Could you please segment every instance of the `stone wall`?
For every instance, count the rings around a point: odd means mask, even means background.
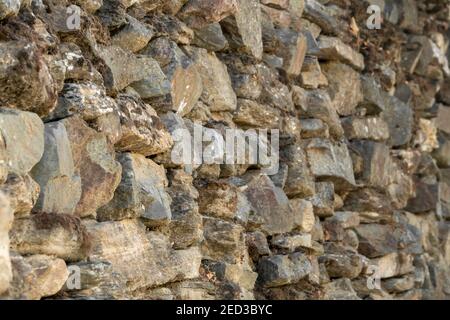
[[[0,297],[4,299],[398,299],[444,299],[450,297],[450,98],[449,41],[450,1],[444,0],[119,0],[0,0]],[[279,129],[279,171],[269,176],[264,164],[180,163],[172,160],[180,129],[191,132],[198,127],[225,135],[227,129]],[[368,13],[369,4],[381,9],[381,29],[369,29],[367,21],[376,22],[376,10]],[[275,139],[273,130],[268,142]]]

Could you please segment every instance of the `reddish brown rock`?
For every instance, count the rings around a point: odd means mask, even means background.
[[[105,135],[97,132],[87,126],[85,122],[78,118],[73,117],[62,120],[66,129],[75,168],[79,175],[81,180],[81,197],[75,209],[74,213],[82,217],[95,215],[96,210],[100,207],[106,204],[112,199],[114,192],[120,181],[121,171],[121,167],[119,163],[115,161],[113,146],[107,140]]]

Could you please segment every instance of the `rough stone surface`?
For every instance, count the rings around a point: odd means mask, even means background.
[[[36,114],[29,112],[5,108],[0,108],[0,131],[4,147],[5,161],[9,171],[15,172],[19,174],[27,174],[41,158],[44,150],[44,126],[42,122]]]
[[[237,103],[236,95],[232,89],[230,77],[228,74],[226,66],[218,59],[214,53],[209,53],[203,49],[197,49],[191,48],[190,56],[197,64],[199,73],[200,73],[203,84],[203,92],[201,96],[202,101],[207,105],[208,105],[211,111],[232,111],[236,109]]]
[[[122,134],[121,139],[115,144],[115,148],[120,151],[134,152],[149,156],[164,152],[171,148],[173,143],[172,139],[164,125],[157,115],[153,108],[138,98],[126,95],[122,95],[117,98],[119,109],[119,115]]]
[[[169,240],[164,236],[156,232],[147,233],[143,224],[132,220],[125,220],[121,222],[109,222],[97,223],[90,221],[85,224],[92,237],[92,252],[89,257],[90,262],[109,262],[112,266],[110,277],[116,273],[120,282],[126,283],[121,290],[124,295],[131,291],[141,288],[155,287],[168,282],[179,281],[198,277],[201,257],[199,249],[194,247],[184,250],[171,250]],[[113,239],[110,234],[118,234]]]
[[[69,215],[41,213],[33,215],[29,218],[23,219],[17,219],[14,223],[10,233],[11,237],[11,248],[15,251],[24,255],[36,253],[56,256],[67,261],[74,261],[81,260],[89,254],[91,244],[91,240],[89,235],[79,219]]]
[[[97,218],[101,221],[120,220],[130,218],[142,218],[147,225],[156,225],[166,223],[171,219],[170,202],[170,198],[167,194],[164,189],[168,184],[164,169],[152,161],[139,154],[133,154],[123,153],[118,156],[118,160],[122,166],[122,180],[115,192],[114,197],[107,205],[99,209]]]
[[[450,57],[449,42],[450,0],[75,0],[0,0],[0,299],[159,300],[327,300],[448,300],[450,296]],[[381,7],[381,30],[369,29],[375,15],[367,11],[369,4]],[[75,15],[68,18],[70,4],[80,8],[80,27]],[[245,147],[245,160],[240,159],[241,147]]]
[[[355,186],[355,181],[353,171],[353,167],[349,152],[346,144],[333,144],[326,140],[316,139],[307,142],[306,151],[313,175],[323,178],[327,178],[335,182],[337,188],[343,188]]]

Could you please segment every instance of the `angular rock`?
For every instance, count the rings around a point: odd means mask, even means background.
[[[346,278],[338,279],[326,284],[323,289],[324,293],[324,300],[361,300],[358,296],[354,289],[353,289],[351,280]]]
[[[85,122],[76,117],[73,117],[62,120],[67,133],[76,173],[81,178],[81,197],[75,209],[74,213],[79,216],[83,217],[91,215],[95,215],[96,210],[100,207],[106,204],[112,199],[114,192],[120,181],[121,173],[121,167],[119,163],[115,161],[113,148],[107,140],[105,135],[97,132],[87,126]]]
[[[377,114],[381,112],[381,118],[388,124],[390,136],[389,143],[392,146],[400,146],[406,144],[411,139],[413,122],[413,112],[409,105],[405,104],[401,100],[394,96],[390,96],[387,92],[383,91],[379,83],[371,77],[363,76],[362,81],[364,100],[361,106],[364,106],[367,110],[369,114]]]
[[[0,106],[23,110],[36,113],[40,116],[45,116],[55,107],[57,95],[56,90],[56,84],[42,55],[39,51],[35,44],[22,41],[9,41],[0,43],[0,65],[2,66],[0,70],[0,86],[2,93],[0,100]],[[1,0],[0,5],[5,3]],[[0,18],[2,11],[0,7]]]
[[[92,124],[91,122],[91,127],[99,132],[104,133],[111,144],[115,144],[122,139],[123,135],[122,129],[120,121],[119,111],[117,111],[99,116]]]
[[[390,278],[407,274],[414,270],[413,261],[413,256],[409,254],[395,253],[395,252],[384,256],[380,258],[371,260],[371,264],[375,265],[377,267],[376,276],[381,279]]]
[[[220,51],[224,49],[228,46],[228,42],[223,33],[221,27],[219,23],[212,23],[202,28],[194,30],[195,37],[194,38],[192,44],[198,47],[207,49],[209,51]]]
[[[311,196],[315,193],[314,178],[308,165],[308,164],[305,152],[301,146],[292,144],[281,151],[281,161],[287,164],[288,168],[288,173],[285,185],[283,189],[289,197],[297,197],[295,196],[306,197]]]
[[[370,258],[374,258],[397,252],[400,248],[403,251],[413,250],[414,241],[416,241],[416,236],[412,234],[408,227],[400,225],[363,224],[355,228],[355,230],[359,237],[360,243],[358,250],[361,253]]]
[[[278,110],[266,105],[262,105],[255,102],[251,100],[243,99],[238,99],[237,105],[238,107],[234,114],[233,121],[238,124],[244,127],[253,127],[269,129],[275,129],[279,127],[280,119],[280,113]]]
[[[248,187],[245,191],[247,197],[254,210],[255,217],[262,220],[261,230],[269,235],[288,232],[294,227],[294,213],[291,208],[287,197],[281,188],[275,187],[272,181],[266,175],[259,175],[261,176],[256,176],[249,182]]]
[[[109,222],[97,223],[93,221],[86,222],[86,226],[93,239],[93,251],[89,258],[89,262],[108,262],[112,265],[110,277],[117,277],[117,281],[126,285],[120,290],[125,293],[134,291],[140,288],[147,288],[159,286],[169,282],[198,278],[201,259],[200,251],[196,246],[185,250],[172,250],[168,239],[162,234],[155,232],[146,232],[144,225],[134,220],[125,220],[118,222]]]
[[[199,205],[199,211],[204,215],[225,219],[232,219],[236,217],[238,209],[238,199],[240,191],[237,187],[227,183],[224,181],[208,181],[201,185],[196,185],[199,192],[199,197],[198,201]]]
[[[153,59],[147,56],[136,56],[128,52],[117,46],[112,46],[108,47],[101,47],[97,49],[97,55],[104,62],[104,67],[101,71],[104,79],[107,90],[112,93],[115,93],[130,85],[140,94],[143,99],[149,98],[162,95],[168,93],[170,89],[170,84],[161,70],[157,62]],[[126,64],[127,68],[123,68]]]
[[[204,258],[216,261],[224,261],[230,263],[235,263],[239,261],[245,249],[245,240],[243,236],[243,228],[239,225],[214,218],[203,218],[204,240],[202,244],[202,253]]]
[[[289,28],[292,22],[291,16],[290,15],[288,11],[282,10],[278,8],[271,7],[270,5],[264,5],[264,4],[260,6],[262,11],[265,15],[269,16],[274,25],[281,28]]]
[[[258,0],[236,0],[237,6],[234,15],[222,21],[222,26],[229,35],[228,42],[230,43],[230,47],[240,50],[252,55],[258,60],[262,59],[263,49],[261,25],[261,8]]]
[[[333,16],[331,14],[330,10],[319,2],[315,0],[305,0],[304,9],[304,16],[309,20],[318,25],[324,31],[329,34],[337,34],[341,32],[342,27],[337,19]]]
[[[1,185],[0,188],[8,197],[10,201],[10,205],[15,217],[21,217],[28,216],[33,208],[37,201],[39,196],[39,192],[40,188],[38,184],[28,175],[22,177],[15,174],[10,174],[7,179],[4,185]]]
[[[99,9],[103,4],[103,0],[76,0],[77,4],[85,11],[89,13],[93,13]]]
[[[337,223],[343,227],[345,229],[358,227],[360,223],[360,218],[358,213],[356,212],[352,212],[346,211],[348,212],[339,211],[341,212],[335,212],[332,218],[327,219],[327,221],[332,221]]]
[[[122,164],[122,179],[117,189],[111,202],[99,209],[97,215],[98,221],[121,220],[131,218],[142,218],[145,224],[151,226],[155,226],[165,224],[171,219],[170,202],[170,198],[167,194],[164,189],[168,184],[164,169],[152,161],[139,154],[122,153],[117,156],[117,160]]]
[[[392,212],[392,205],[389,197],[382,193],[374,189],[368,188],[362,188],[355,191],[350,192],[347,196],[345,200],[345,204],[344,209],[350,211],[363,212],[376,213],[377,218],[380,214],[385,215],[390,215]]]
[[[295,214],[295,222],[300,231],[304,232],[309,233],[314,229],[315,219],[312,202],[307,200],[301,199],[293,199],[289,201]]]
[[[40,185],[40,192],[38,200],[35,206],[35,210],[45,212],[50,212],[68,214],[72,214],[81,196],[81,180],[79,175],[76,171],[75,165],[68,134],[66,127],[62,121],[47,123],[45,126],[45,146],[44,153],[40,162],[35,166],[31,172],[31,177]]]
[[[301,133],[301,138],[303,139],[320,138],[325,138],[325,139],[329,138],[329,130],[328,125],[321,120],[319,119],[301,119],[300,121]]]
[[[237,7],[237,0],[190,0],[181,10],[178,15],[185,20],[188,25],[193,28],[201,28],[213,23],[219,22],[236,11]]]
[[[312,204],[314,209],[314,214],[320,217],[328,217],[334,215],[335,189],[333,182],[316,182],[315,187],[315,192],[314,196],[310,198]]]
[[[420,180],[416,178],[415,181],[416,196],[409,199],[406,209],[411,212],[417,213],[421,213],[433,210],[437,210],[436,209],[439,202],[439,185],[435,183],[428,183]]]
[[[162,14],[156,11],[150,15],[146,15],[143,20],[146,24],[154,29],[156,38],[162,38],[160,37],[168,38],[173,41],[179,44],[187,45],[191,44],[194,37],[194,31],[190,28],[184,23],[178,19],[170,15]]]
[[[436,125],[438,129],[448,134],[450,134],[450,107],[445,106],[443,105],[439,105],[438,110],[438,114],[436,120]]]
[[[342,137],[344,133],[339,117],[333,106],[329,94],[322,90],[318,90],[308,91],[296,86],[292,86],[293,94],[293,100],[297,108],[300,109],[300,113],[303,118],[316,118],[321,120],[327,124],[329,128],[330,134],[338,138]]]
[[[257,281],[265,287],[277,287],[297,282],[306,277],[310,273],[312,272],[312,266],[310,261],[306,256],[301,253],[295,253],[288,255],[274,255],[276,256],[262,258],[258,264],[257,269],[259,276]]]
[[[199,242],[203,235],[202,225],[203,227],[202,216],[200,215],[197,201],[199,194],[193,185],[193,177],[182,170],[172,170],[169,175],[170,185],[169,189],[167,191],[172,199],[171,207],[172,219],[169,226],[170,230],[170,239],[173,244],[173,248],[178,249],[183,249]]]
[[[300,75],[307,51],[307,39],[305,35],[289,29],[287,28],[269,28],[265,27],[263,36],[265,52],[271,53],[282,59],[281,63],[279,67],[284,70],[287,75],[291,77],[295,77]]]
[[[255,67],[257,67],[256,79],[260,82],[262,89],[259,98],[259,102],[263,104],[267,104],[279,109],[283,111],[291,112],[295,110],[292,95],[287,86],[281,82],[278,78],[278,73],[263,64],[259,64]]]
[[[396,292],[394,293],[402,292],[410,290],[414,288],[415,282],[414,276],[410,275],[405,275],[404,277],[398,278],[394,278],[386,279],[382,281],[382,288],[389,292]]]
[[[344,43],[338,38],[323,36],[319,37],[319,50],[318,57],[325,60],[338,61],[342,62],[351,66],[358,71],[362,71],[365,67],[364,61],[364,57],[359,53],[355,51],[349,46]]]
[[[6,165],[9,171],[22,175],[27,174],[41,158],[44,150],[44,126],[40,118],[34,113],[5,108],[0,108],[0,134],[3,140]]]
[[[266,237],[263,233],[259,231],[257,231],[250,233],[246,234],[246,244],[248,248],[249,254],[253,261],[258,261],[261,256],[266,256],[271,254],[271,251],[268,244]]]
[[[117,106],[114,100],[106,95],[104,89],[92,83],[66,83],[62,91],[60,92],[57,105],[50,115],[46,117],[46,121],[55,120],[65,118],[78,113],[85,121],[91,121],[101,116],[117,111]]]
[[[11,242],[11,248],[23,255],[32,254],[40,254],[53,255],[68,261],[74,261],[81,260],[88,256],[91,246],[91,240],[89,235],[79,219],[69,215],[45,213],[33,214],[30,218],[20,219],[16,219],[10,232]]]
[[[330,141],[319,139],[313,139],[306,143],[306,151],[312,174],[317,177],[324,179],[328,179],[334,182],[337,190],[355,187],[355,181],[353,171],[353,167],[349,152],[346,144],[340,143],[331,143]]]
[[[232,111],[236,109],[237,103],[236,95],[232,89],[230,77],[224,64],[218,59],[214,53],[209,53],[204,49],[190,47],[187,52],[196,63],[198,72],[201,76],[203,84],[203,92],[200,99],[207,105],[208,105],[211,111]]]
[[[127,24],[116,33],[114,35],[112,38],[112,45],[118,46],[125,50],[128,50],[135,53],[144,48],[153,36],[153,31],[147,27],[138,20],[130,16],[127,16]]]
[[[359,276],[363,268],[363,263],[362,256],[351,252],[347,252],[343,252],[335,253],[328,253],[323,256],[319,258],[319,262],[324,264],[328,273],[330,277],[335,278],[347,278],[351,279],[355,278]]]
[[[194,62],[189,59],[175,43],[166,38],[158,38],[150,43],[142,53],[148,54],[157,60],[168,79],[171,83],[171,92],[164,96],[157,98],[151,99],[152,106],[156,108],[160,111],[172,111],[183,116],[190,112],[199,99],[203,91],[203,86],[201,77]]]
[[[328,80],[329,85],[328,90],[332,103],[338,114],[342,116],[347,116],[352,114],[359,103],[363,100],[360,76],[359,73],[348,66],[341,63],[329,62],[329,63],[322,65],[322,69]],[[340,79],[346,79],[346,81],[340,81]]]
[[[300,76],[299,76],[302,87],[308,89],[316,89],[324,87],[327,87],[329,83],[327,78],[322,71],[322,69],[317,57],[311,56],[306,56],[304,60]]]
[[[148,105],[144,103],[138,98],[127,95],[120,95],[117,100],[121,125],[123,134],[121,139],[115,144],[115,148],[119,151],[127,152],[134,152],[149,156],[164,152],[170,149],[173,143],[173,140],[162,121],[158,117],[156,111]]]
[[[289,236],[282,235],[278,235],[272,238],[271,242],[272,246],[284,251],[291,253],[295,252],[298,248],[312,248],[312,239],[311,234],[305,234],[297,234]]]
[[[52,296],[59,292],[63,287],[68,278],[69,274],[66,264],[62,259],[51,257],[44,255],[33,255],[25,257],[18,255],[14,255],[11,260],[13,268],[14,278],[10,289],[6,295],[6,299],[37,300],[46,297]]]
[[[353,117],[349,117],[342,120],[342,125],[345,131],[345,135],[349,140],[360,139],[364,140],[385,141],[389,139],[389,128],[387,123],[382,119],[378,117],[367,117],[363,118]]]

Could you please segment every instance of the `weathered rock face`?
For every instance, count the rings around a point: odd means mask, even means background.
[[[112,199],[114,191],[120,181],[121,165],[115,161],[113,147],[108,141],[105,135],[89,128],[85,122],[77,117],[72,117],[59,121],[46,124],[46,149],[40,163],[32,169],[32,177],[41,185],[41,194],[38,201],[37,209],[45,212],[72,213],[82,217],[91,215],[95,215],[97,209],[106,204]]]
[[[15,108],[36,113],[40,116],[44,116],[50,112],[55,107],[57,98],[56,85],[43,56],[39,51],[35,43],[30,43],[23,41],[0,42],[1,69],[0,74],[0,86],[2,93],[0,100],[1,107]],[[2,10],[0,7],[0,17],[3,17]]]
[[[42,122],[36,114],[12,109],[0,108],[0,132],[2,137],[4,149],[4,160],[9,171],[19,174],[27,174],[41,158],[44,150],[44,126]]]
[[[36,253],[57,256],[67,261],[77,261],[87,257],[91,246],[91,242],[90,237],[85,228],[81,223],[80,219],[69,215],[59,214],[51,214],[43,213],[33,215],[29,218],[21,219],[16,219],[10,232],[11,238],[11,248],[15,251],[24,255]]]
[[[0,299],[337,299],[450,299],[450,93],[449,44],[450,0],[431,1],[419,0],[93,0],[61,1],[0,0]],[[368,29],[368,5],[381,7],[381,30]],[[81,9],[80,27],[67,20],[68,6],[75,4]],[[276,170],[268,172],[267,157]]]
[[[89,257],[90,262],[109,262],[112,266],[110,277],[116,272],[120,280],[126,284],[122,289],[124,296],[135,289],[154,287],[170,282],[191,279],[198,277],[201,258],[200,250],[195,247],[183,250],[171,250],[169,240],[163,235],[156,232],[147,233],[144,225],[136,221],[127,220],[120,222],[109,222],[97,223],[90,221],[85,224],[92,238],[92,252]],[[113,239],[110,234],[118,234]]]
[[[122,166],[122,180],[115,192],[114,197],[111,202],[98,210],[98,220],[103,221],[120,220],[128,218],[142,218],[147,225],[156,225],[166,223],[171,219],[170,202],[170,198],[164,190],[168,184],[166,176],[163,168],[152,161],[139,154],[133,154],[123,153],[117,157]]]

